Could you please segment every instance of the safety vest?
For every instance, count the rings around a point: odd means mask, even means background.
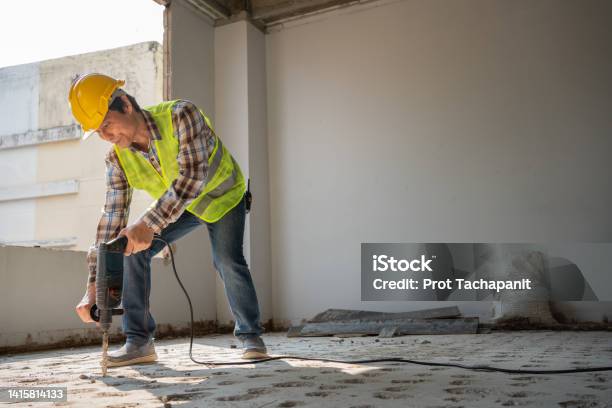
[[[159,159],[162,174],[158,173],[150,162],[142,155],[128,148],[121,148],[114,144],[115,151],[130,186],[136,189],[144,190],[155,200],[159,199],[167,190],[178,176],[179,172],[177,157],[179,150],[179,143],[175,135],[172,119],[172,106],[178,101],[174,100],[143,108],[150,113],[161,134],[161,140],[154,140]],[[187,206],[186,210],[207,222],[212,223],[217,221],[238,204],[244,196],[246,189],[245,180],[238,164],[215,134],[215,143],[214,149],[208,160],[208,168],[203,191]],[[209,127],[213,129],[209,118],[200,111]]]

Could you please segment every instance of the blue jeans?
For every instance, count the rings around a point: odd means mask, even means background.
[[[250,334],[260,335],[263,331],[260,322],[260,317],[257,297],[248,266],[243,254],[243,240],[245,221],[245,200],[243,200],[216,223],[207,223],[186,210],[177,221],[167,226],[160,234],[163,239],[170,243],[203,225],[207,226],[212,247],[213,263],[224,283],[226,295],[235,321],[234,335],[238,337]],[[163,242],[154,240],[150,248],[132,255],[124,257],[124,268],[122,302],[124,310],[122,326],[127,342],[140,345],[152,339],[157,326],[149,308],[149,301],[151,282],[151,258],[166,246]]]

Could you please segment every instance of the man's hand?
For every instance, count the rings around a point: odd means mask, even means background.
[[[154,233],[152,229],[147,226],[141,219],[135,223],[121,230],[118,236],[127,236],[128,242],[124,254],[129,256],[130,255],[149,248],[152,242]]]
[[[87,290],[81,301],[77,304],[76,308],[76,312],[82,321],[88,323],[95,322],[98,327],[99,323],[93,320],[90,315],[90,311],[91,307],[95,304],[96,294],[96,283],[88,284]]]

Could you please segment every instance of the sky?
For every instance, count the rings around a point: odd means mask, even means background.
[[[157,41],[162,44],[163,32],[163,7],[152,0],[10,0],[2,2],[0,12],[0,67],[11,66],[123,46],[146,41]]]

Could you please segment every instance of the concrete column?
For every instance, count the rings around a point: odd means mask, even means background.
[[[250,178],[253,197],[252,211],[247,217],[245,236],[245,256],[249,264],[257,292],[262,319],[263,323],[272,317],[271,288],[269,209],[266,88],[265,45],[264,34],[245,20],[215,28],[215,35],[215,126],[217,133],[236,158],[246,178]],[[222,282],[217,281],[217,316],[220,323],[228,323],[232,318],[227,305]]]
[[[207,114],[215,126],[214,103],[214,29],[212,21],[202,14],[195,12],[183,2],[171,2],[170,9],[166,11],[168,48],[170,61],[169,68],[170,99],[186,99],[192,101]],[[207,229],[203,227],[191,232],[186,239],[179,241],[177,251],[178,271],[192,299],[194,308],[194,318],[206,321],[216,319],[215,283],[217,274],[213,267],[210,244]],[[185,316],[188,317],[187,305],[179,292],[170,300],[185,307]]]

